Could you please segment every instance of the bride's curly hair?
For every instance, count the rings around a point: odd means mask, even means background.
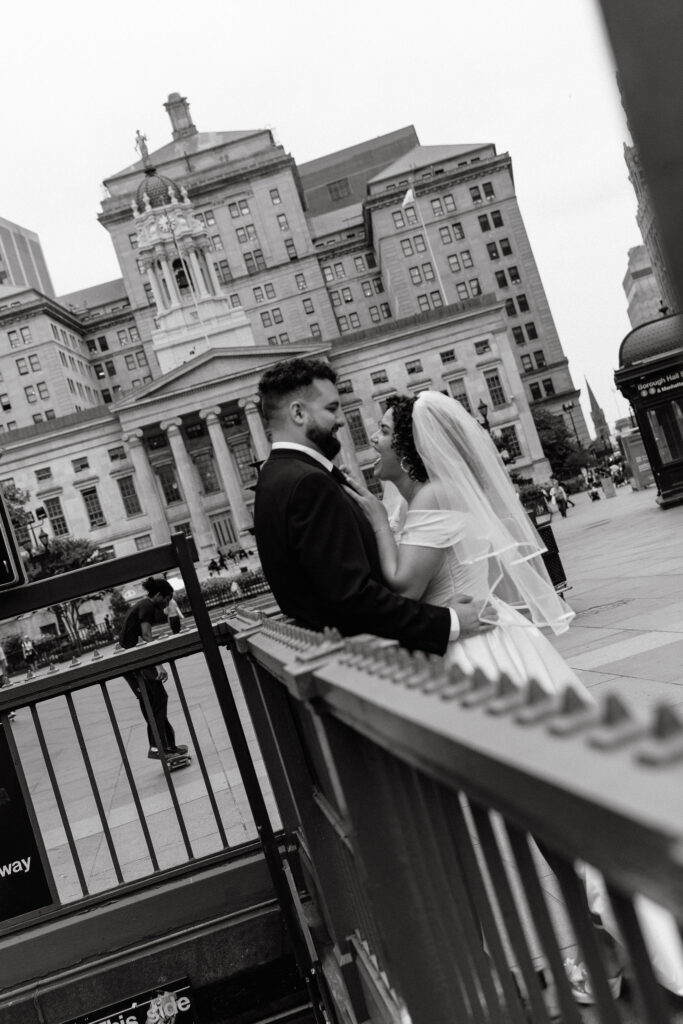
[[[393,395],[386,400],[386,407],[393,410],[393,435],[391,444],[403,468],[413,480],[423,483],[428,480],[428,475],[423,462],[415,447],[412,416],[416,398],[411,396]]]

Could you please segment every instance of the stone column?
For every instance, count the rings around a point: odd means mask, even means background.
[[[214,262],[206,253],[202,252],[201,255],[200,261],[206,266],[208,275],[213,287],[215,295],[221,295],[222,287],[217,275]]]
[[[144,432],[140,429],[136,429],[124,439],[129,450],[134,469],[139,492],[140,504],[148,515],[151,526],[150,532],[154,546],[168,544],[170,539],[170,532],[165,513],[159,494],[156,476],[147,457],[142,440]]]
[[[175,278],[165,258],[160,259],[161,274],[167,286],[169,297],[170,307],[179,305],[180,301],[176,286]]]
[[[242,495],[241,484],[235,462],[224,434],[220,421],[220,407],[214,407],[200,412],[200,417],[206,421],[209,435],[216,459],[217,466],[221,481],[231,509],[234,526],[239,537],[243,537],[253,525],[253,520]]]
[[[197,255],[194,249],[185,254],[188,257],[194,279],[195,287],[195,292],[198,297],[208,297],[209,293],[205,284]]]
[[[259,409],[260,401],[257,395],[239,399],[238,403],[245,413],[248,426],[257,460],[264,461],[268,458],[270,450],[270,443],[267,437]]]
[[[166,305],[156,274],[155,268],[150,264],[147,269],[148,280],[150,284],[158,312],[163,312]]]
[[[201,504],[197,474],[180,432],[181,421],[179,417],[160,423],[161,429],[166,432],[192,525],[192,531],[201,560],[212,557],[215,552],[216,544],[210,524]]]

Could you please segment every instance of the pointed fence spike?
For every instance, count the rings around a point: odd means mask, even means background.
[[[652,735],[659,739],[668,739],[675,736],[683,735],[683,721],[677,712],[675,708],[665,704],[660,704],[654,708],[654,721],[652,729]]]

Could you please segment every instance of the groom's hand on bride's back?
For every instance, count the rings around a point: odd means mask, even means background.
[[[469,636],[489,631],[495,627],[497,616],[496,610],[488,606],[486,613],[487,622],[482,622],[480,618],[488,602],[480,600],[474,600],[471,596],[461,595],[460,600],[452,604],[452,608],[457,614],[460,626],[460,636]]]

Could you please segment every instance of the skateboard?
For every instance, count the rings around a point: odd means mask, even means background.
[[[188,753],[183,755],[176,755],[165,758],[165,761],[169,771],[175,771],[191,765],[192,758]]]

